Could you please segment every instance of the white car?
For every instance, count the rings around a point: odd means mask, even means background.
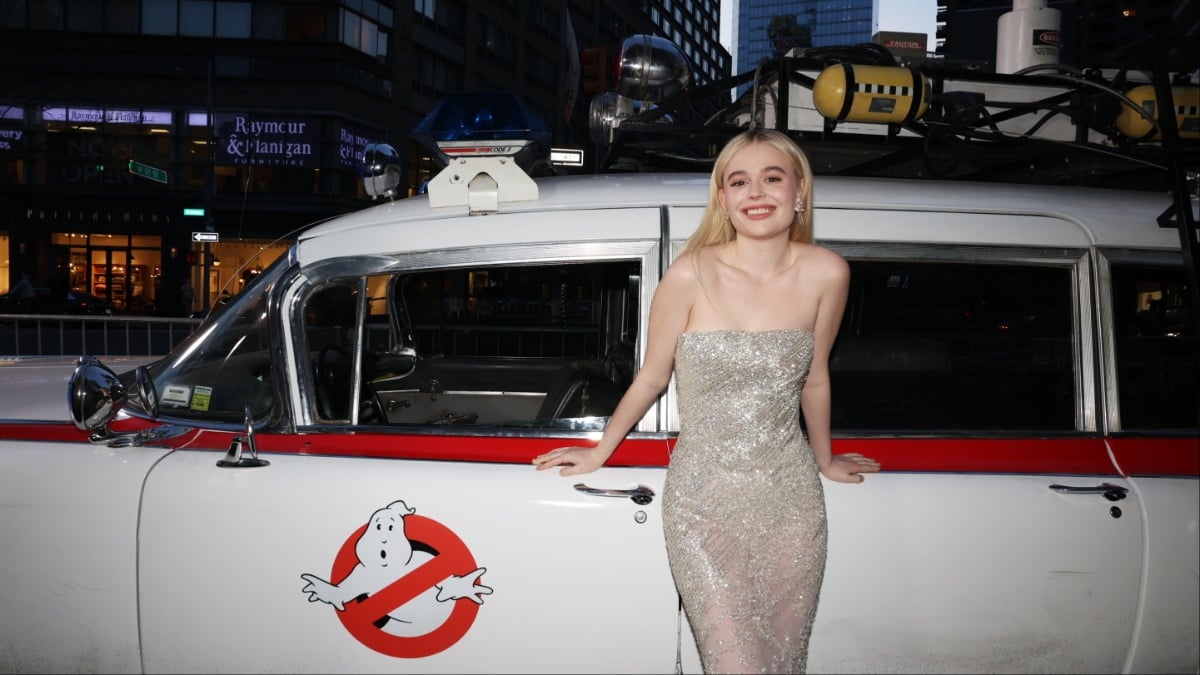
[[[550,448],[596,438],[640,363],[650,298],[666,266],[697,224],[708,194],[707,174],[619,174],[529,179],[508,156],[455,157],[424,195],[380,204],[317,226],[168,355],[151,363],[10,359],[0,365],[0,422],[0,672],[564,672],[696,673],[700,663],[665,560],[659,494],[679,425],[673,388],[651,408],[605,468],[576,480],[534,470],[531,459]],[[813,672],[1197,672],[1200,625],[1200,462],[1196,391],[1197,337],[1178,234],[1156,223],[1171,197],[1142,192],[817,176],[816,239],[850,260],[853,289],[832,360],[834,452],[861,452],[881,460],[884,471],[855,486],[826,483],[830,557],[808,660]],[[367,149],[369,187],[380,195],[394,190],[398,170],[383,146]]]

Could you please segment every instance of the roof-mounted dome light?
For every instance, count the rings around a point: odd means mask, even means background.
[[[624,40],[621,47],[617,90],[622,96],[643,101],[660,102],[682,92],[690,80],[691,73],[689,63],[674,43],[664,38],[651,35],[634,35]]]
[[[447,165],[452,157],[483,156],[510,156],[526,170],[539,160],[545,161],[549,154],[551,131],[520,99],[507,92],[459,93],[447,95],[414,129],[413,137],[435,155],[443,165]]]
[[[371,143],[365,146],[362,158],[361,173],[365,192],[373,199],[381,197],[396,198],[401,179],[400,155],[391,145]]]

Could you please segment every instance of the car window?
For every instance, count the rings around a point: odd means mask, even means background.
[[[832,420],[833,429],[928,432],[947,431],[1072,430],[1076,429],[1073,339],[1072,269],[1065,267],[935,262],[851,260],[851,291],[841,329],[830,359],[831,376],[834,389]]]
[[[154,365],[151,372],[158,395],[160,413],[165,416],[212,422],[243,423],[248,405],[255,420],[261,420],[275,411],[275,354],[272,348],[268,306],[271,288],[288,267],[288,256],[281,256],[278,260],[211,316],[190,336]]]
[[[637,261],[465,267],[427,270],[333,280],[310,293],[304,305],[306,345],[312,368],[314,418],[323,423],[381,424],[394,426],[601,429],[633,377],[640,277]]]
[[[1198,369],[1196,325],[1186,276],[1183,268],[1115,263],[1110,268],[1118,393],[1121,429],[1126,431],[1175,429],[1194,430],[1200,427],[1200,405],[1194,376]]]

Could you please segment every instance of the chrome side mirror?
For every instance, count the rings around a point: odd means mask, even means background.
[[[79,429],[92,432],[92,438],[107,436],[106,426],[113,418],[127,399],[127,393],[124,386],[114,372],[93,356],[82,356],[79,360],[68,384],[69,396],[69,409],[73,422]]]
[[[77,428],[90,432],[89,441],[94,444],[105,444],[112,447],[143,446],[160,443],[186,432],[188,428],[168,425],[133,432],[111,433],[106,426],[116,415],[128,399],[127,391],[116,374],[93,356],[82,356],[68,382],[69,408],[72,419]],[[148,372],[140,366],[136,375],[139,391],[148,413],[157,416],[158,402],[157,395]]]
[[[225,457],[217,461],[217,466],[224,468],[255,468],[269,465],[269,461],[258,457],[257,448],[257,443],[255,439],[251,409],[248,403],[244,408],[244,419],[243,436],[234,436]]]
[[[135,371],[135,379],[140,399],[148,416],[152,419],[157,419],[159,412],[159,401],[156,388],[147,368],[144,366],[138,366]]]
[[[374,199],[381,197],[396,198],[401,179],[400,159],[399,154],[390,144],[369,144],[364,147],[361,172],[365,192]]]

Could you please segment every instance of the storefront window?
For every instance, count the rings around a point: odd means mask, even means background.
[[[5,293],[9,291],[11,270],[9,252],[9,236],[5,233],[0,233],[0,293]]]

